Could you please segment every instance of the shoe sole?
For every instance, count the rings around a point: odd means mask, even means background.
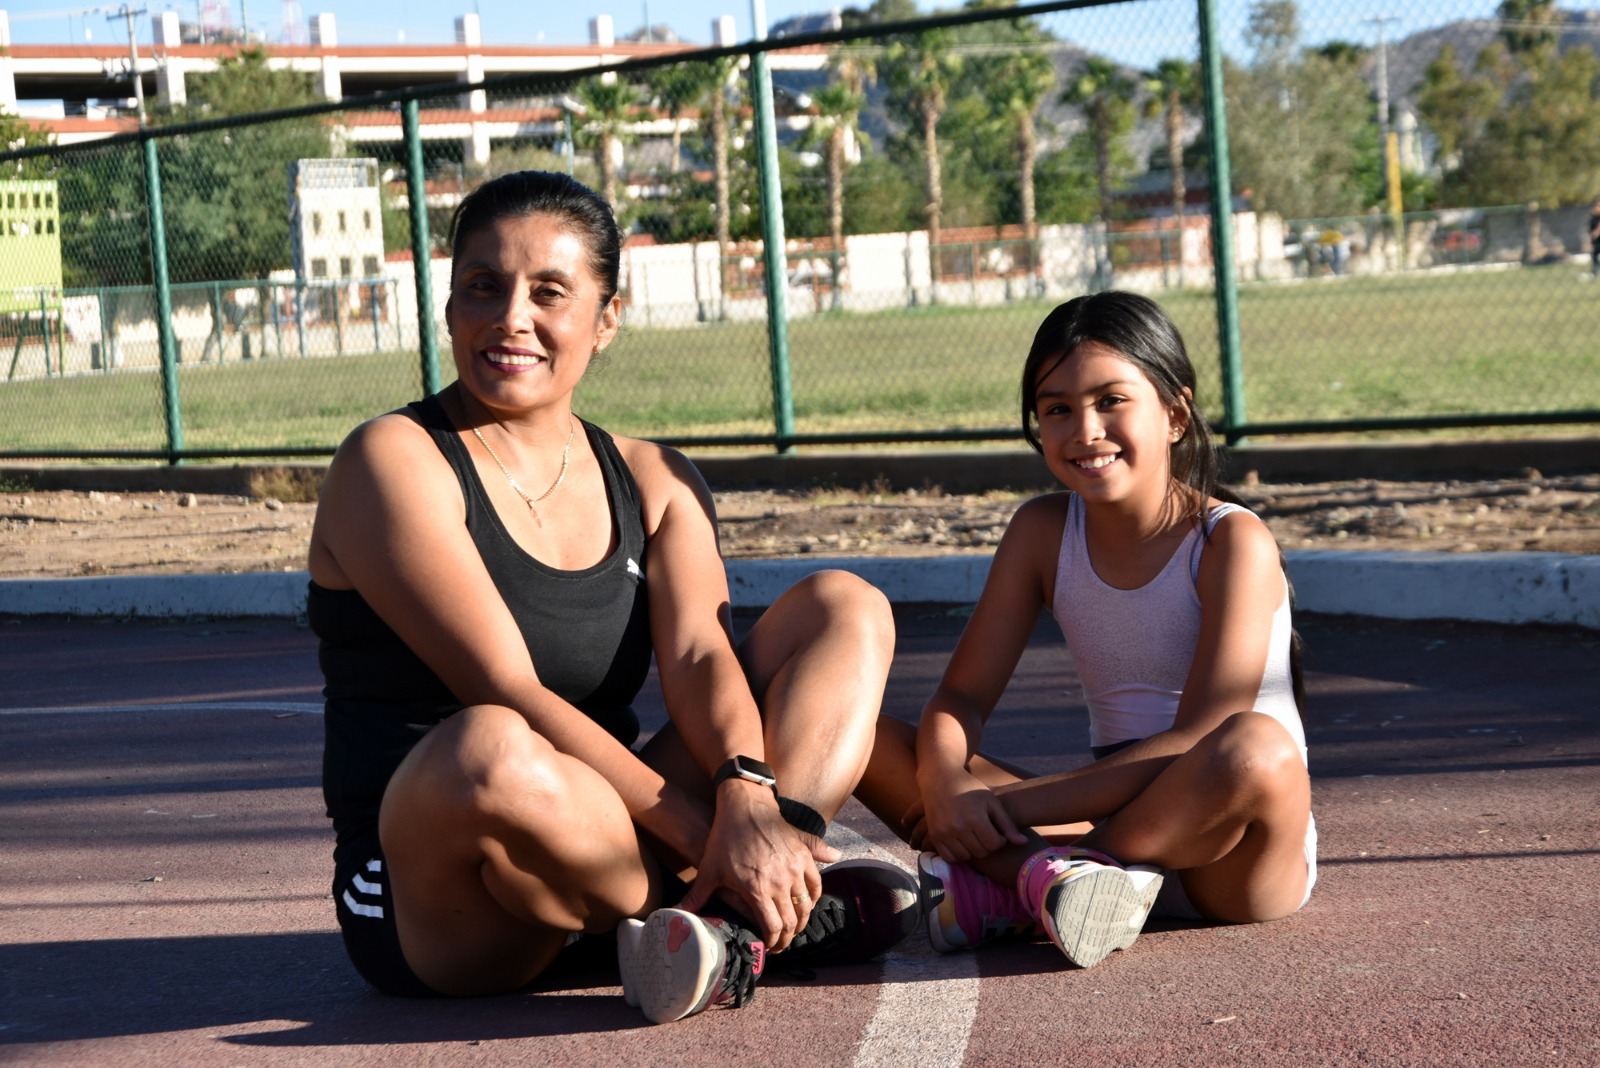
[[[723,941],[693,914],[679,909],[663,908],[652,913],[645,921],[625,920],[618,934],[618,957],[625,1003],[640,1008],[647,1019],[658,1024],[676,1021],[705,1008],[724,967]]]
[[[1159,892],[1163,878],[1154,874],[1142,888],[1124,870],[1107,867],[1085,873],[1052,886],[1046,893],[1041,919],[1051,940],[1074,965],[1085,968],[1095,965],[1117,950],[1128,948],[1136,940]]]
[[[945,881],[925,865],[923,858],[918,856],[919,907],[930,944],[940,954],[951,954],[970,948],[965,944],[957,945],[948,941],[944,935],[945,919],[943,915],[945,908],[954,908],[954,903],[945,890]],[[949,918],[952,925],[954,918]]]

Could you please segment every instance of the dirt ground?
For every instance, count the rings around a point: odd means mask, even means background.
[[[315,503],[279,500],[268,486],[252,497],[170,493],[48,492],[0,486],[0,578],[303,569]],[[1533,551],[1600,554],[1600,474],[1546,478],[1531,470],[1517,480],[1431,483],[1370,481],[1240,486],[1234,488],[1268,523],[1284,549],[1338,549],[1470,552]],[[723,550],[727,557],[938,555],[991,552],[1024,494],[948,495],[932,492],[887,493],[835,490],[728,492],[717,496]]]

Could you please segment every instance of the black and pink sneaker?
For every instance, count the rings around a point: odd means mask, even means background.
[[[810,967],[864,962],[882,954],[904,940],[918,927],[919,899],[917,878],[893,864],[864,857],[838,862],[821,871],[822,892],[806,924],[783,953],[773,955],[774,963],[790,967]]]
[[[618,927],[618,956],[625,1002],[639,1008],[652,1023],[673,1022],[715,1005],[745,1006],[753,997],[756,982],[765,968],[765,944],[748,929],[718,917],[702,916],[674,908],[661,908],[643,921],[627,919]]]

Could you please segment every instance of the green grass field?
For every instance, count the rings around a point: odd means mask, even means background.
[[[1559,267],[1244,287],[1240,301],[1247,420],[1261,422],[1600,410],[1600,285],[1583,285],[1577,268]],[[791,368],[797,433],[925,431],[1017,425],[1017,372],[1048,302],[1021,302],[997,308],[940,307],[799,319],[790,325]],[[767,333],[763,323],[729,323],[674,329],[629,326],[579,391],[579,412],[617,432],[646,436],[762,434],[773,427]],[[421,394],[417,355],[404,353],[181,366],[179,376],[185,446],[194,449],[333,447],[359,421],[402,404]],[[0,455],[63,450],[151,450],[166,444],[159,375],[151,371],[0,383]],[[1209,293],[1185,292],[1160,297],[1187,339],[1199,373],[1201,405],[1213,417],[1222,414],[1215,309]],[[446,350],[441,373],[454,378]]]

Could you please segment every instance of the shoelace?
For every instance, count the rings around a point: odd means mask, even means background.
[[[735,1008],[741,1008],[754,998],[757,978],[761,975],[764,963],[764,947],[754,934],[741,926],[729,923],[722,926],[726,949],[724,969],[721,979],[721,991],[714,1000],[720,1004],[731,999]]]
[[[822,894],[813,908],[806,926],[792,941],[782,958],[788,965],[803,964],[810,957],[830,948],[846,934],[849,923],[849,911],[841,898],[833,894]]]

